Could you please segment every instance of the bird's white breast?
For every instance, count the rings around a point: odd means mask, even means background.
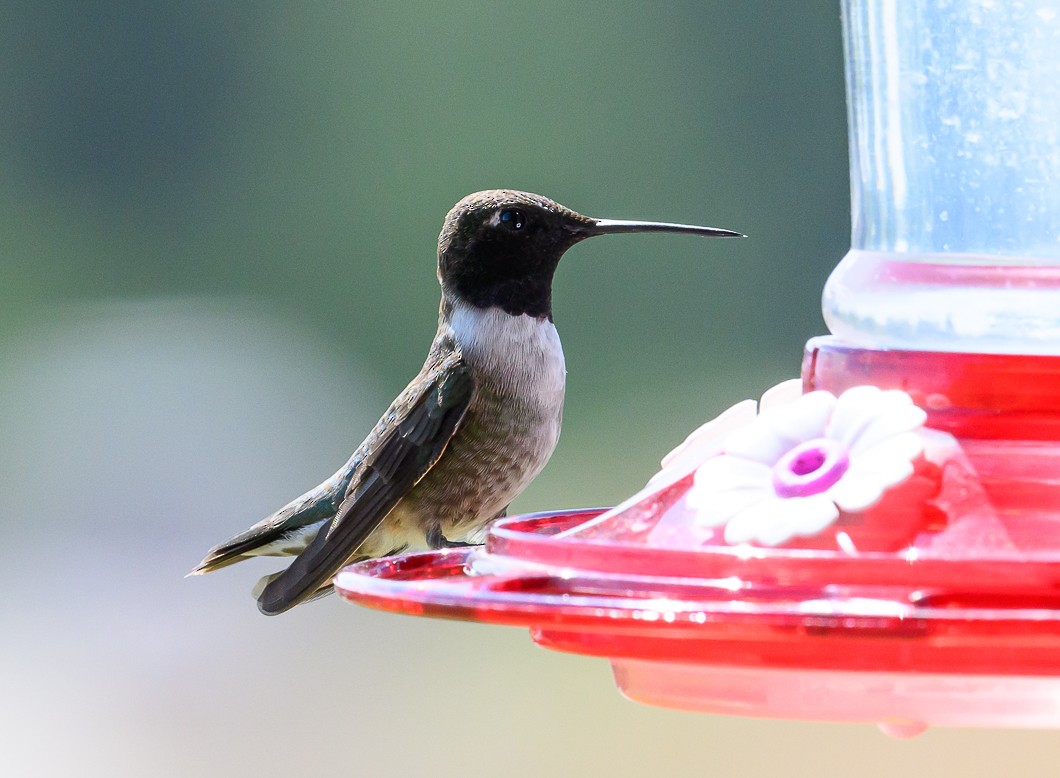
[[[501,385],[519,394],[531,389],[544,398],[558,398],[561,404],[565,385],[565,362],[561,343],[555,326],[551,321],[526,315],[513,316],[498,308],[481,309],[465,304],[456,304],[450,322],[453,335],[469,363],[476,368],[489,374]]]

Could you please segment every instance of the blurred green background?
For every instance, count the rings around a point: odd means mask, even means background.
[[[331,598],[272,620],[259,616],[247,591],[275,562],[248,563],[205,578],[181,579],[206,550],[315,484],[341,464],[422,361],[436,321],[435,240],[446,210],[467,192],[494,187],[528,188],[591,215],[708,223],[749,233],[748,241],[711,242],[661,235],[602,238],[571,250],[558,272],[554,310],[570,367],[564,435],[551,464],[514,506],[519,511],[612,504],[643,485],[661,456],[699,422],[797,372],[804,340],[823,331],[818,303],[824,279],[849,245],[847,168],[839,12],[836,1],[446,3],[4,3],[0,13],[0,507],[4,538],[0,706],[0,773],[12,775],[772,775],[780,771],[835,776],[1049,774],[1042,760],[1055,735],[1028,733],[936,731],[907,744],[888,740],[869,727],[730,719],[652,709],[621,700],[605,662],[544,652],[519,630],[389,616]]]

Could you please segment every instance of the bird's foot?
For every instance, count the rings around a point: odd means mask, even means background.
[[[472,547],[480,544],[458,541],[452,541],[446,538],[438,526],[434,526],[427,531],[426,536],[426,541],[429,547],[435,550],[453,548],[461,548]]]

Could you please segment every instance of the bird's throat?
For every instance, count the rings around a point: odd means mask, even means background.
[[[562,398],[565,384],[565,364],[562,346],[555,326],[549,319],[523,314],[511,314],[498,306],[483,309],[461,302],[451,306],[447,330],[475,372],[505,387],[515,394],[530,393]]]

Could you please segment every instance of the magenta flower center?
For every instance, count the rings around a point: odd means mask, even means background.
[[[773,484],[776,494],[781,498],[804,497],[815,495],[825,491],[835,484],[849,468],[850,464],[849,452],[843,444],[835,440],[824,438],[817,438],[800,444],[783,455],[773,468]]]

